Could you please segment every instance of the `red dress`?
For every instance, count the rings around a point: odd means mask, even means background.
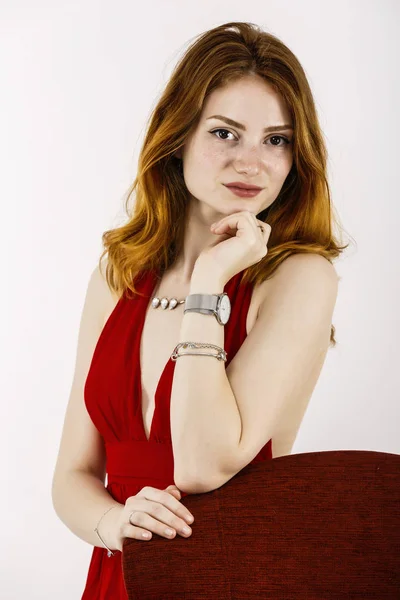
[[[107,456],[107,490],[116,501],[124,504],[128,497],[135,495],[146,485],[162,489],[175,483],[170,425],[170,398],[175,362],[169,359],[159,380],[155,395],[155,408],[149,438],[146,438],[142,417],[141,402],[140,340],[148,304],[157,283],[156,271],[147,271],[137,282],[137,287],[146,297],[137,295],[129,299],[123,294],[108,319],[100,335],[94,351],[84,390],[85,405],[94,424],[104,439]],[[106,548],[94,546],[85,587],[81,600],[127,600],[122,569],[122,553],[118,551],[108,558]],[[226,367],[235,355],[246,337],[246,319],[251,298],[252,287],[249,283],[239,286],[243,271],[234,276],[223,288],[231,300],[231,314],[224,333],[224,347],[227,353]],[[272,440],[268,441],[251,463],[272,459]]]

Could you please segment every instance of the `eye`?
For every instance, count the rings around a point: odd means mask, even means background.
[[[209,132],[212,134],[216,134],[218,132],[222,132],[227,133],[233,135],[232,132],[229,131],[225,129],[223,129],[219,128],[221,129],[216,129],[212,131]],[[218,136],[217,135],[218,139],[227,139],[225,138],[221,138]]]
[[[281,144],[277,144],[273,143],[272,146],[279,147],[283,145],[288,145],[292,142],[289,139],[283,136],[279,135],[274,135],[269,138],[268,137],[268,141],[272,139],[277,139],[284,140],[285,144],[279,143]],[[226,129],[221,128],[210,131],[212,135],[216,134],[220,132],[224,132],[225,134],[229,134],[233,135],[233,133]],[[223,140],[228,138],[222,138],[218,135],[217,134],[218,139]]]
[[[272,137],[268,139],[279,139],[284,140],[286,146],[287,145],[291,143],[289,139],[283,136],[277,135],[273,135],[275,136],[270,136]],[[271,144],[275,146],[277,145],[275,144]],[[279,144],[279,146],[282,146],[282,144]]]

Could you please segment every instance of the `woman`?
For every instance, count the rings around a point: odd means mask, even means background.
[[[126,598],[121,559],[124,539],[149,540],[153,533],[172,540],[177,534],[190,538],[181,528],[193,519],[181,502],[182,494],[203,493],[219,488],[249,463],[289,455],[330,344],[336,344],[331,323],[339,280],[331,262],[348,246],[340,246],[332,232],[334,219],[326,173],[327,155],[310,87],[299,61],[279,39],[248,22],[223,24],[199,36],[177,65],[152,115],[139,160],[138,174],[130,192],[136,191],[135,205],[126,225],[103,233],[104,252],[90,279],[80,328],[76,369],[53,484],[53,502],[59,516],[73,532],[95,546],[82,599]],[[101,262],[108,252],[104,278]]]

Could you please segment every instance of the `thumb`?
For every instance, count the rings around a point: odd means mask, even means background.
[[[181,493],[179,489],[178,489],[176,485],[172,484],[166,488],[166,491],[175,495],[177,494],[179,498],[181,497]]]

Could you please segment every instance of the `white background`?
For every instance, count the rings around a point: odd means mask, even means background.
[[[0,595],[3,600],[80,600],[86,579],[92,547],[71,533],[56,516],[51,502],[51,484],[73,372],[79,322],[88,280],[101,252],[101,233],[122,222],[123,199],[135,176],[138,155],[147,119],[172,69],[190,41],[204,31],[230,20],[250,21],[281,38],[298,57],[310,81],[329,152],[329,175],[334,203],[345,228],[356,242],[335,264],[341,278],[334,316],[338,346],[330,350],[292,453],[354,448],[400,454],[399,363],[399,151],[399,94],[398,73],[400,4],[395,0],[356,1],[283,0],[180,1],[34,1],[0,1],[0,120],[2,285],[1,302],[1,457],[2,461]]]

